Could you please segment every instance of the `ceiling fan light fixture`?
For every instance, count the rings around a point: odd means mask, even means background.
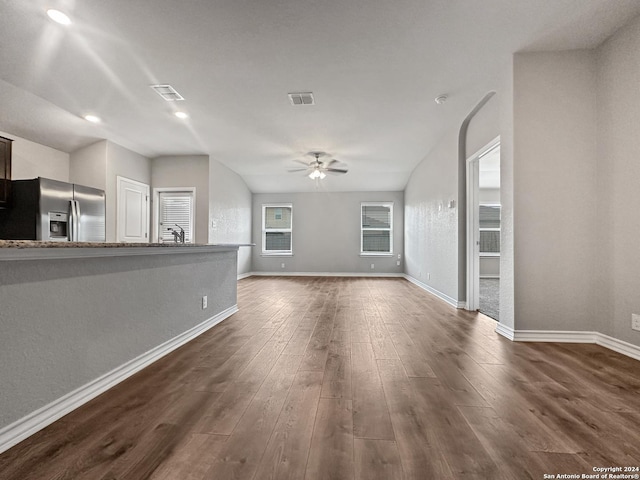
[[[317,168],[316,168],[307,176],[311,179],[323,179],[326,175]]]

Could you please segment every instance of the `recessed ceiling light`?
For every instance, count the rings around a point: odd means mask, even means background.
[[[84,116],[85,120],[86,120],[92,123],[100,123],[101,121],[102,120],[98,117],[94,115],[89,114]]]
[[[47,15],[54,21],[58,23],[66,26],[71,24],[72,23],[69,17],[61,11],[53,9],[49,9],[48,11],[47,9]]]
[[[180,111],[178,111],[174,113],[175,116],[181,119],[186,119],[189,117],[187,113]]]

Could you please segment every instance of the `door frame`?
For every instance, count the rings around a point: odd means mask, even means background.
[[[146,188],[146,207],[145,212],[146,242],[150,242],[149,233],[149,222],[150,212],[149,197],[150,185],[139,181],[118,175],[116,178],[117,182],[116,189],[116,241],[121,242],[122,225],[121,218],[121,208],[120,195],[123,181]]]
[[[467,214],[467,240],[466,244],[467,248],[467,310],[474,311],[479,309],[479,281],[480,277],[479,266],[480,262],[479,247],[480,240],[479,223],[479,162],[482,157],[500,145],[500,136],[497,136],[479,150],[467,158],[466,166]]]
[[[191,234],[192,242],[196,243],[195,239],[196,231],[196,202],[197,198],[196,193],[196,187],[158,187],[153,189],[153,193],[152,202],[153,206],[152,237],[155,243],[160,243],[159,234],[159,197],[161,192],[190,192],[193,197],[192,207],[191,229],[192,227]]]

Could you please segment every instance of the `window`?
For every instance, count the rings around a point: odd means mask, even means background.
[[[277,205],[262,205],[262,255],[292,255],[292,204],[281,204]]]
[[[487,204],[479,206],[480,247],[479,250],[481,255],[488,256],[499,256],[500,252],[500,225],[501,209],[500,205],[495,205]]]
[[[390,255],[393,251],[393,203],[389,202],[383,203],[368,203],[361,203],[361,255]]]
[[[175,240],[172,230],[180,231],[180,226],[185,232],[185,243],[193,243],[194,239],[194,204],[195,188],[191,191],[180,191],[171,189],[163,190],[157,190],[158,200],[158,241],[161,243],[173,243]]]

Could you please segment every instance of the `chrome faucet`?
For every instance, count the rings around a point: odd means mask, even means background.
[[[183,228],[177,224],[174,224],[181,230],[179,231],[178,231],[170,227],[167,229],[173,234],[175,243],[180,243],[184,244],[185,242],[185,232]]]

